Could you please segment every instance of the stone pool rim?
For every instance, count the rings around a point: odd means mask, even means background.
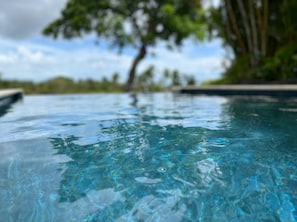
[[[262,96],[281,97],[285,98],[292,97],[297,97],[297,84],[270,85],[252,85],[247,84],[243,85],[220,85],[202,86],[198,86],[178,87],[173,89],[173,93],[185,94],[198,95],[221,96]]]
[[[24,95],[23,89],[18,88],[16,89],[10,89],[0,90],[0,107],[9,105],[23,98],[23,93]]]

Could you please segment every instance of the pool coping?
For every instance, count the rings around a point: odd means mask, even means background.
[[[173,92],[176,93],[185,94],[200,95],[223,96],[260,96],[283,97],[297,97],[297,84],[287,84],[283,85],[223,85],[201,86],[193,86],[173,88]]]
[[[10,89],[0,90],[0,107],[9,105],[23,98],[23,93],[24,95],[23,89],[17,88],[19,89]]]

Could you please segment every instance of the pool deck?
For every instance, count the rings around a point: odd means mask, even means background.
[[[3,90],[0,90],[0,107],[2,106],[9,105],[23,98],[23,90],[21,89],[7,89]]]
[[[288,84],[284,85],[223,85],[201,86],[196,86],[176,88],[172,92],[184,94],[200,95],[223,96],[260,96],[283,97],[283,98],[290,97],[297,97],[297,84]]]

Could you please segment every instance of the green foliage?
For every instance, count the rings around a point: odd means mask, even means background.
[[[153,66],[149,66],[145,71],[138,75],[136,82],[136,89],[137,91],[141,91],[145,92],[152,91],[152,88],[154,88],[154,68]]]
[[[181,73],[179,71],[175,70],[171,70],[165,69],[163,73],[163,77],[161,81],[161,85],[165,88],[169,89],[173,87],[182,86],[196,85],[196,81],[194,77],[194,76]]]
[[[293,0],[281,0],[277,1],[261,0],[249,0],[245,1],[231,0],[222,0],[220,7],[211,9],[211,15],[209,18],[210,26],[214,34],[223,39],[225,46],[233,51],[234,57],[231,61],[231,65],[226,70],[221,81],[215,82],[232,83],[254,83],[277,82],[287,82],[296,81],[297,77],[297,63],[296,59],[297,55],[297,46],[296,42],[297,36],[297,1]]]
[[[44,34],[53,36],[55,38],[61,36],[67,39],[84,36],[85,34],[96,33],[98,37],[108,39],[113,45],[121,50],[124,46],[134,46],[139,52],[131,66],[127,83],[127,89],[131,89],[135,79],[136,68],[141,60],[145,57],[147,51],[147,47],[154,47],[159,40],[166,40],[170,46],[181,45],[184,39],[193,36],[197,39],[203,39],[205,32],[205,24],[202,19],[204,14],[199,0],[158,0],[154,1],[132,0],[125,1],[119,0],[69,0],[60,17],[49,25],[44,30]]]
[[[186,85],[188,86],[192,86],[196,85],[196,81],[194,77],[192,76],[185,76]]]
[[[100,81],[96,81],[92,79],[88,79],[75,81],[73,79],[61,76],[39,83],[35,83],[28,81],[4,80],[0,81],[0,89],[15,88],[23,88],[26,94],[62,94],[85,93],[119,93],[124,92],[124,84],[119,81],[119,73],[114,73],[110,79],[103,77]],[[155,70],[153,66],[150,66],[144,71],[138,75],[135,87],[135,92],[155,92],[164,91],[169,89],[174,86],[175,79],[177,75],[181,84],[185,85],[191,82],[193,83],[194,79],[192,76],[184,75],[176,71],[172,71],[166,70],[170,74],[161,80],[163,81],[156,81],[155,74]],[[173,77],[173,73],[175,73],[175,77]]]
[[[105,78],[102,79],[102,81],[97,81],[90,79],[75,81],[69,78],[64,77],[60,76],[40,83],[35,83],[27,81],[14,81],[4,80],[0,82],[0,89],[11,88],[23,88],[26,94],[54,94],[77,93],[93,93],[114,92],[123,92],[123,85],[113,80],[109,80]]]

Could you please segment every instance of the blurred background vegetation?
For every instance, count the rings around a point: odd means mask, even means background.
[[[176,71],[165,70],[162,77],[156,80],[154,67],[150,67],[142,73],[137,73],[137,68],[140,62],[146,57],[148,48],[157,46],[158,41],[166,41],[169,50],[175,47],[181,47],[184,40],[190,38],[198,42],[219,38],[223,41],[224,46],[229,56],[226,60],[225,70],[221,79],[203,84],[236,84],[297,83],[297,0],[220,0],[218,5],[205,7],[204,3],[210,1],[190,0],[153,0],[149,1],[137,0],[116,0],[112,1],[106,0],[69,0],[61,13],[60,17],[45,27],[43,33],[54,38],[61,38],[70,39],[84,36],[95,33],[100,38],[108,39],[114,47],[118,48],[119,52],[126,46],[133,47],[138,51],[128,71],[126,83],[119,82],[119,76],[116,72],[113,76],[97,81],[91,79],[76,81],[62,76],[40,83],[9,81],[0,80],[0,88],[15,87],[23,87],[26,93],[74,93],[97,92],[150,91],[163,91],[175,86],[195,85],[195,77],[182,74]]]
[[[56,77],[43,82],[37,83],[30,81],[14,81],[1,79],[1,72],[0,74],[0,89],[11,88],[23,88],[26,94],[50,94],[85,93],[119,93],[124,92],[125,84],[119,82],[119,74],[115,73],[109,78],[104,77],[99,81],[91,79],[81,80],[76,81],[70,78],[61,76]],[[172,71],[168,70],[164,70],[161,80],[155,81],[154,71],[154,67],[152,66],[146,70],[138,75],[137,74],[136,80],[134,86],[134,90],[140,92],[155,92],[168,91],[173,87],[180,86],[195,85],[195,78],[192,76],[180,73],[175,70]]]
[[[227,66],[221,79],[212,83],[297,83],[297,12],[297,0],[221,0],[218,8],[211,8],[208,20],[211,37],[218,37],[222,39],[226,48],[231,51],[233,56],[230,59],[231,63]]]

